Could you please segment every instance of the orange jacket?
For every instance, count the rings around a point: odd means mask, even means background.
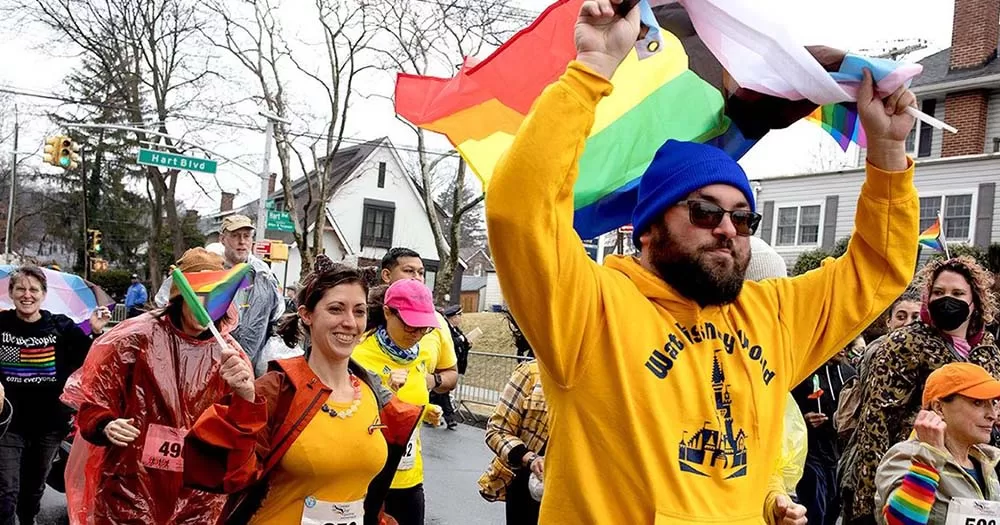
[[[187,435],[184,448],[185,464],[184,479],[188,486],[211,492],[232,494],[223,513],[222,521],[229,524],[246,523],[259,508],[267,489],[267,477],[302,431],[319,411],[323,401],[329,397],[331,390],[321,382],[309,366],[305,358],[301,356],[272,362],[268,373],[255,381],[256,395],[253,403],[233,395],[205,410]],[[384,389],[378,380],[369,378],[368,382],[373,388],[379,401],[382,431],[389,446],[389,455],[386,465],[370,486],[366,500],[366,524],[378,523],[379,512],[404,448],[419,421],[422,408],[404,403]],[[368,377],[368,373],[352,362],[350,367],[360,377]]]

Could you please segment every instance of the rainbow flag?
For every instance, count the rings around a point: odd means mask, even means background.
[[[940,252],[944,252],[948,256],[948,250],[942,227],[940,215],[932,225],[919,235],[918,240],[919,244]]]
[[[206,326],[224,317],[237,292],[250,285],[250,273],[251,267],[245,263],[241,263],[228,270],[185,273],[176,268],[172,272],[173,284],[178,287],[185,301],[191,309],[199,323]]]
[[[773,97],[756,97],[769,102],[764,119],[756,104],[735,104],[740,115],[732,117],[721,87],[708,83],[688,68],[688,57],[680,40],[669,31],[660,30],[662,46],[658,52],[641,60],[634,48],[613,77],[614,92],[597,106],[595,122],[580,162],[580,172],[574,193],[575,208],[574,227],[582,238],[592,238],[630,222],[636,199],[638,181],[659,148],[668,138],[711,143],[738,159],[770,128],[786,126],[815,110],[816,104],[782,101],[775,103]],[[448,79],[399,73],[395,93],[396,113],[421,128],[446,135],[483,183],[487,184],[500,157],[511,144],[519,126],[544,88],[558,79],[575,55],[574,28],[583,0],[556,0],[540,17],[481,62],[467,59],[456,76]],[[753,122],[755,132],[744,132],[741,122]],[[796,114],[786,115],[783,110],[786,103],[795,106]]]
[[[842,150],[846,152],[852,141],[862,147],[866,147],[866,136],[858,116],[856,103],[840,103],[820,106],[805,119],[820,126],[836,140]]]

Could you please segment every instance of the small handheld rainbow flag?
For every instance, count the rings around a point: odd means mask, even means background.
[[[934,250],[945,253],[947,258],[951,258],[950,257],[942,227],[942,223],[940,214],[933,224],[918,236],[918,242],[921,246],[925,246]]]
[[[819,107],[805,118],[821,127],[835,139],[845,153],[852,141],[862,147],[866,147],[867,143],[866,136],[858,115],[856,103],[840,103],[838,104],[830,104]]]
[[[249,285],[249,278],[250,266],[245,263],[241,263],[228,270],[185,273],[176,268],[172,271],[173,281],[180,291],[185,301],[191,309],[199,323],[208,326],[225,315],[237,292]]]

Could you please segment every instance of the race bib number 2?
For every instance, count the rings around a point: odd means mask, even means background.
[[[301,525],[363,525],[364,519],[364,499],[345,503],[328,502],[319,500],[312,496],[308,496],[304,502],[303,517],[301,521]]]
[[[183,472],[184,463],[183,454],[184,440],[187,430],[174,428],[156,424],[150,424],[147,429],[142,455],[142,464],[148,468],[178,472]]]
[[[404,453],[399,463],[397,470],[400,471],[405,471],[414,469],[417,450],[417,444],[419,432],[419,426],[413,433],[405,448]]]
[[[946,525],[1000,525],[1000,502],[963,498],[952,498],[949,504]]]

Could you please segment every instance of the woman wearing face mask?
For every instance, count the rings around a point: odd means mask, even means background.
[[[925,381],[932,372],[949,363],[969,362],[983,366],[992,376],[1000,378],[1000,355],[993,338],[984,328],[994,319],[997,312],[996,298],[990,293],[993,277],[969,257],[962,257],[928,263],[919,276],[923,289],[921,320],[892,332],[872,355],[868,381],[862,385],[859,425],[849,444],[854,453],[842,466],[841,490],[845,508],[845,524],[874,522],[875,471],[888,447],[907,439],[919,410]]]
[[[884,457],[876,472],[878,523],[896,525],[919,523],[945,524],[957,516],[964,519],[953,520],[965,524],[968,519],[986,516],[963,514],[962,503],[953,499],[1000,501],[1000,486],[995,468],[1000,458],[1000,450],[988,445],[996,418],[996,399],[1000,397],[1000,383],[981,367],[970,363],[950,363],[931,373],[926,382],[922,397],[922,408],[914,423],[915,437],[893,446]],[[985,521],[972,519],[971,524]]]
[[[429,406],[429,394],[426,375],[433,372],[430,353],[419,348],[421,338],[439,325],[429,289],[421,281],[406,279],[391,284],[384,292],[384,298],[379,297],[380,289],[373,290],[369,299],[369,331],[355,351],[354,358],[364,367],[380,377],[383,384],[397,393],[400,399],[412,405]],[[423,461],[418,427],[411,438],[404,455],[399,464],[386,501],[386,512],[398,521],[400,525],[424,525]]]
[[[366,325],[368,287],[360,272],[320,256],[312,273],[304,280],[297,297],[298,311],[283,318],[278,330],[288,347],[297,347],[305,334],[305,355],[270,362],[268,373],[205,411],[186,437],[185,459],[192,467],[185,471],[186,484],[215,492],[232,493],[221,519],[226,524],[317,523],[379,523],[380,510],[391,478],[410,434],[419,422],[421,407],[405,405],[351,358]]]

